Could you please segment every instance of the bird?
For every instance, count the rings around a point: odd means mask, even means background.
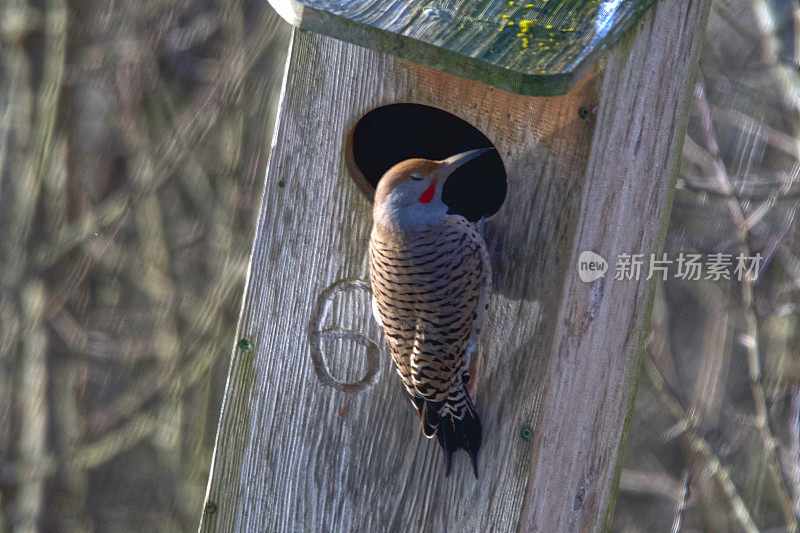
[[[481,148],[460,153],[439,161],[417,158],[405,160],[391,167],[378,182],[374,196],[373,223],[368,250],[368,259],[373,313],[385,336],[396,371],[420,419],[424,435],[429,438],[436,436],[445,458],[445,477],[449,476],[454,452],[462,448],[470,455],[474,476],[478,478],[478,457],[482,436],[481,421],[467,389],[470,361],[487,322],[492,280],[490,257],[485,242],[473,224],[464,217],[452,212],[442,200],[442,190],[448,178],[463,165],[495,148]]]

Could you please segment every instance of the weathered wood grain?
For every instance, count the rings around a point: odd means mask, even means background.
[[[664,19],[698,29],[694,2],[681,0],[677,11],[662,7],[611,60],[613,83],[606,77],[602,104],[599,91],[603,72],[596,68],[564,97],[540,98],[516,95],[327,37],[295,31],[286,77],[287,81],[267,176],[265,193],[238,335],[251,339],[253,351],[237,350],[232,360],[201,530],[240,531],[423,530],[508,531],[545,524],[537,530],[564,530],[575,524],[597,526],[607,503],[630,385],[630,372],[646,306],[645,283],[576,285],[576,246],[599,244],[596,251],[617,251],[603,239],[616,238],[638,252],[656,249],[682,116],[678,84],[685,83],[696,54],[677,45],[646,58],[642,51],[662,35]],[[475,403],[485,426],[478,481],[473,479],[466,454],[456,454],[452,475],[446,479],[437,443],[425,439],[384,350],[374,366],[374,345],[384,346],[370,317],[368,294],[357,281],[366,277],[365,251],[371,224],[371,206],[346,173],[343,151],[347,134],[359,117],[376,106],[402,101],[434,105],[470,121],[495,143],[507,166],[509,194],[499,213],[488,222],[484,233],[493,260],[494,286],[488,331],[479,353],[473,378]],[[598,310],[594,321],[584,320],[587,332],[602,324],[596,353],[576,360],[572,352],[576,329],[569,312],[585,317],[585,309]],[[570,508],[588,470],[594,475],[582,509]],[[621,77],[639,68],[675,74],[673,81],[657,75]],[[651,101],[657,83],[667,84],[664,102]],[[578,112],[599,106],[602,128],[595,127],[595,115]],[[534,440],[523,439],[520,429],[533,428]],[[611,365],[598,371],[589,356]],[[588,292],[604,298],[591,307]]]
[[[594,120],[579,118],[578,109],[597,105],[597,75],[588,76],[567,96],[552,98],[532,98],[512,94],[325,37],[301,32],[295,34],[276,143],[272,156],[239,333],[252,339],[253,352],[234,354],[215,455],[209,497],[217,512],[205,515],[203,529],[238,530],[307,530],[457,528],[479,531],[494,527],[509,531],[517,522],[530,469],[530,443],[520,436],[521,428],[533,425],[555,324],[554,320],[576,218],[576,212]],[[500,213],[486,224],[486,239],[493,255],[496,288],[491,309],[492,332],[486,338],[474,377],[476,405],[484,421],[485,443],[480,458],[480,481],[473,480],[466,454],[456,454],[452,476],[445,478],[439,445],[422,437],[419,424],[384,351],[374,383],[350,393],[323,385],[312,362],[308,325],[316,326],[318,298],[325,289],[340,280],[366,277],[365,253],[371,222],[371,206],[346,173],[342,151],[348,131],[359,117],[376,106],[400,101],[411,101],[437,106],[468,120],[495,142],[506,162],[510,194]],[[355,330],[380,343],[378,329],[371,324],[367,292],[352,290],[337,296],[322,327]],[[357,381],[367,371],[366,349],[351,340],[326,342],[323,346],[328,372],[334,379]]]
[[[652,4],[653,0],[434,0],[269,0],[277,12],[294,26],[402,57],[464,77],[488,83],[505,90],[528,95],[555,95],[565,93],[618,38],[633,25]]]
[[[588,284],[581,281],[573,270],[567,278],[557,322],[559,329],[550,356],[546,400],[541,408],[534,454],[532,475],[521,523],[524,530],[591,530],[599,524],[613,499],[612,485],[620,440],[632,403],[636,364],[643,349],[656,279],[618,280],[610,275]],[[686,127],[688,97],[710,4],[707,0],[678,0],[657,3],[638,32],[621,42],[609,55],[580,211],[580,217],[570,264],[574,266],[581,251],[591,250],[609,259],[613,271],[615,259],[621,254],[643,253],[646,258],[662,249],[671,198]]]

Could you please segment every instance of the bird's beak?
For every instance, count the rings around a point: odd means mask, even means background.
[[[475,149],[456,154],[441,161],[442,166],[439,172],[439,186],[441,187],[449,176],[459,168],[468,162],[488,152],[496,150],[494,147],[489,147],[485,148]]]

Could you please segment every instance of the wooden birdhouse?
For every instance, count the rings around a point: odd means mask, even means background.
[[[688,114],[687,105],[710,1],[701,0],[591,0],[269,0],[294,29],[241,316],[221,416],[201,529],[228,531],[581,531],[601,528],[612,512],[620,458],[635,389],[637,362],[644,345],[655,279],[615,275],[616,260],[624,255],[660,253]],[[425,437],[392,367],[379,328],[372,322],[365,255],[371,227],[371,196],[375,183],[391,165],[409,157],[440,159],[468,149],[492,145],[498,153],[466,165],[448,184],[443,197],[452,209],[480,223],[492,260],[494,283],[487,332],[475,358],[471,392],[484,426],[477,481],[465,453],[455,455],[451,476],[445,477],[440,448]]]

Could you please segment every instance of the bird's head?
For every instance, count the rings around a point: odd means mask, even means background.
[[[460,153],[440,161],[435,161],[418,158],[406,160],[397,164],[388,170],[380,180],[375,192],[374,205],[374,222],[390,229],[403,230],[420,230],[442,221],[448,210],[447,206],[442,201],[442,190],[447,180],[460,166],[495,148],[481,148]]]

